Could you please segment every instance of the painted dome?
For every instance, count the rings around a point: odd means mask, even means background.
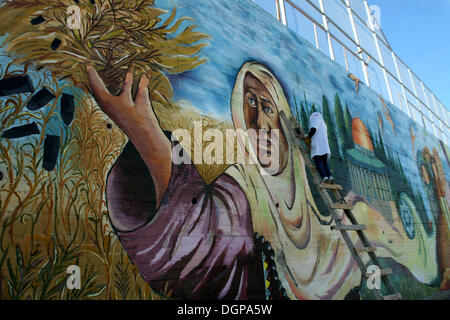
[[[368,131],[365,125],[360,118],[355,118],[352,122],[352,134],[354,143],[368,150],[373,151],[374,151],[374,147],[372,142]]]

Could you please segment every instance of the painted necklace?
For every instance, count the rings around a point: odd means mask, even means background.
[[[269,242],[265,240],[264,236],[260,235],[256,232],[255,232],[254,236],[256,252],[262,254],[260,255],[263,268],[264,272],[265,294],[266,300],[289,300],[286,291],[283,287],[279,279],[274,258],[275,254],[273,249]]]

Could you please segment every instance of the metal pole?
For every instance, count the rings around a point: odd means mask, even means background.
[[[404,100],[406,106],[406,110],[409,117],[410,117],[411,119],[412,115],[408,101],[406,94],[405,86],[404,85],[400,71],[397,61],[396,57],[393,51],[391,51],[392,56],[397,74],[400,81],[400,83]]]
[[[347,4],[347,9],[352,28],[357,46],[359,54],[358,54],[360,58],[363,72],[365,80],[365,83],[369,86],[370,86],[370,82],[366,65],[363,58],[362,51],[363,51],[360,45],[359,37],[357,31],[351,7],[349,1],[350,0],[345,0],[346,6]]]
[[[335,57],[333,48],[332,43],[332,39],[329,30],[327,16],[325,15],[325,11],[324,7],[323,0],[319,0],[320,7],[322,12],[322,15],[323,25],[327,34],[328,43],[330,56],[333,61],[335,61]]]
[[[316,23],[313,23],[315,38],[316,43],[316,47],[319,51],[320,49],[319,42],[318,38],[317,27]]]
[[[392,92],[389,84],[388,77],[385,67],[384,61],[381,50],[376,33],[375,32],[375,27],[372,20],[372,14],[370,11],[370,9],[366,0],[364,0],[365,9],[367,14],[370,19],[369,20],[369,26],[371,30],[374,40],[375,45],[377,50],[382,68],[386,86],[388,90],[389,99],[393,105],[394,103]]]
[[[408,67],[407,69],[412,85],[412,86],[416,100],[416,104],[417,106],[416,108],[419,112],[421,116],[422,124],[422,125],[425,129],[426,127],[424,119],[423,112],[420,101],[419,100],[417,91],[413,77],[411,70]]]
[[[287,25],[287,21],[285,5],[284,0],[275,0],[277,5],[278,11],[279,19],[286,27]]]

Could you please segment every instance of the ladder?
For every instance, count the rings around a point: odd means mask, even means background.
[[[365,234],[366,226],[359,224],[352,212],[353,208],[350,204],[348,204],[340,192],[344,188],[337,184],[324,184],[310,158],[309,151],[301,144],[301,138],[304,134],[302,128],[294,118],[288,119],[284,111],[280,111],[281,119],[287,124],[302,155],[306,165],[311,171],[314,183],[324,202],[330,211],[332,219],[335,224],[330,228],[340,232],[346,244],[363,275],[367,278],[371,276],[361,258],[360,254],[368,254],[372,263],[379,267],[380,265],[376,253],[376,247],[372,247]],[[401,300],[401,294],[396,291],[388,276],[394,273],[390,268],[380,270],[380,276],[389,293],[387,296],[383,296],[380,289],[373,289],[376,300]],[[354,245],[347,232],[356,232],[363,246],[358,248]],[[348,219],[351,223],[351,225],[344,224],[339,214],[339,210],[343,210]],[[331,199],[329,192],[331,192],[336,200],[336,202]]]

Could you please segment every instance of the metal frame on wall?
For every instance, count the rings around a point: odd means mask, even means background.
[[[300,30],[294,30],[303,36],[315,46],[344,67],[349,72],[359,75],[362,81],[413,119],[432,134],[443,141],[448,145],[450,141],[450,129],[448,124],[450,120],[450,113],[443,104],[419,78],[393,51],[381,30],[376,28],[371,10],[366,0],[252,0],[269,11],[269,7],[274,8],[275,12],[270,12],[283,24],[289,27],[286,9],[294,10],[302,15],[302,21],[309,21],[313,28],[314,40],[302,33],[308,26],[301,26]],[[347,32],[340,24],[327,14],[327,9],[332,5],[339,6],[346,12],[338,18],[346,18],[351,27],[351,32]],[[318,32],[326,34],[326,45],[320,45]],[[362,43],[363,32],[370,36],[370,42]],[[338,50],[342,50],[343,59],[336,59]],[[373,46],[375,50],[370,50],[369,46]],[[388,59],[391,63],[388,66]],[[357,63],[350,63],[357,60]]]

